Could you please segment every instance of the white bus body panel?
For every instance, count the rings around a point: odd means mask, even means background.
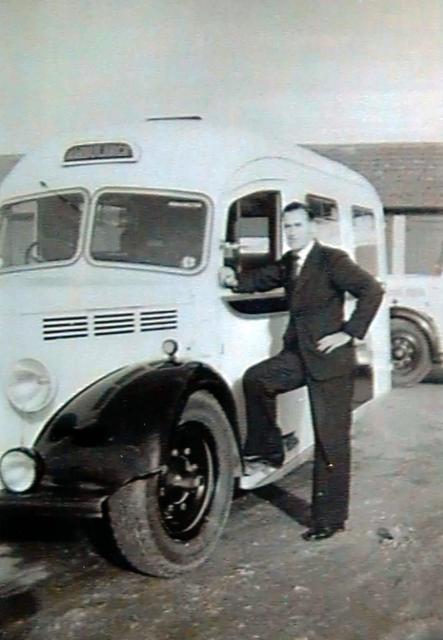
[[[127,364],[157,360],[162,357],[161,345],[165,338],[174,338],[180,343],[179,358],[205,362],[214,368],[233,390],[240,416],[244,415],[241,381],[245,368],[279,351],[287,317],[286,313],[247,317],[234,313],[224,299],[230,293],[217,284],[217,274],[224,261],[220,242],[226,237],[227,206],[242,195],[265,189],[280,191],[283,203],[314,193],[336,198],[340,209],[340,237],[319,239],[326,243],[339,245],[353,255],[353,233],[350,209],[352,205],[368,206],[375,210],[379,242],[383,243],[381,203],[366,180],[342,166],[296,146],[284,149],[242,132],[207,127],[199,122],[148,123],[142,129],[114,130],[93,139],[126,141],[137,150],[137,162],[94,162],[63,167],[63,153],[69,147],[84,140],[71,138],[51,145],[23,159],[1,185],[0,198],[4,201],[76,188],[85,190],[92,196],[102,189],[131,189],[205,195],[210,205],[210,221],[203,265],[195,274],[175,273],[171,270],[117,264],[107,265],[90,262],[87,255],[66,266],[47,265],[1,273],[1,309],[2,355],[0,366],[0,452],[18,445],[31,446],[50,416],[73,396],[100,377]],[[4,394],[12,364],[22,358],[34,358],[44,363],[56,383],[56,392],[50,405],[37,414],[24,414],[13,409]],[[386,393],[390,387],[388,312],[385,304],[372,325],[362,351],[373,367],[374,396]],[[305,389],[280,396],[278,403],[279,416],[283,432],[296,430],[300,440],[299,453],[307,451],[313,443],[310,413]],[[73,315],[84,317],[87,336],[71,339],[45,340],[42,331],[45,319]],[[96,314],[114,314],[123,312],[132,313],[134,332],[97,335],[93,327]],[[174,328],[149,332],[140,331],[140,314],[159,311],[176,311],[177,323]],[[81,252],[87,247],[91,224],[89,219],[89,230],[82,239]],[[380,270],[383,279],[386,272],[385,258],[382,250]],[[244,419],[240,427],[245,434]]]

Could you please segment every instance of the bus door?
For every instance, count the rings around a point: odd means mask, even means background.
[[[286,299],[283,288],[263,293],[243,294],[227,293],[224,288],[221,295],[228,311],[223,321],[223,343],[224,347],[223,372],[232,385],[238,406],[244,410],[241,380],[246,369],[256,363],[278,353],[282,347],[282,337],[288,320]],[[273,262],[280,257],[282,249],[281,220],[281,193],[275,190],[250,193],[234,201],[229,207],[225,238],[224,265],[244,272]],[[278,420],[284,434],[292,432],[296,426],[300,452],[312,444],[312,432],[306,388],[280,395],[277,400]]]

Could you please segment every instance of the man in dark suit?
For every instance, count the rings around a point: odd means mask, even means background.
[[[265,464],[265,473],[283,464],[285,455],[281,431],[276,423],[276,395],[307,384],[310,400],[315,440],[311,526],[302,536],[307,540],[325,539],[344,529],[348,513],[350,474],[350,438],[354,359],[353,338],[363,338],[382,300],[383,290],[375,279],[352,261],[344,251],[314,241],[315,223],[308,207],[294,201],[283,210],[283,226],[290,249],[277,263],[236,276],[232,271],[225,272],[223,283],[238,292],[264,291],[283,286],[286,292],[289,310],[289,322],[283,338],[284,346],[280,353],[249,368],[244,375],[243,382],[247,413],[248,431],[244,454],[252,474]],[[357,299],[355,308],[348,321],[344,320],[344,300],[347,291]]]

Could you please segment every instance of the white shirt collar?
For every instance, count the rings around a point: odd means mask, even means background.
[[[299,257],[298,264],[298,271],[302,267],[308,255],[312,249],[315,243],[312,239],[307,245],[297,252]]]

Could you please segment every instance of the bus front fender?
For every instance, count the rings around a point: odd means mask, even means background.
[[[211,393],[222,407],[233,429],[234,437],[239,447],[240,439],[235,404],[231,391],[223,379],[210,366],[197,362],[176,363],[171,360],[123,368],[95,382],[69,401],[48,423],[35,444],[35,448],[43,461],[45,472],[43,480],[55,485],[76,487],[83,484],[109,488],[110,491],[134,479],[148,476],[162,470],[171,433],[178,421],[188,398],[193,392],[204,389]]]

